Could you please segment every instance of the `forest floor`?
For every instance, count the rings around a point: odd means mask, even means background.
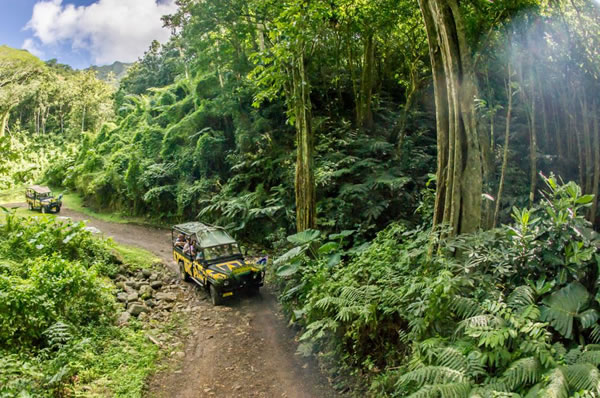
[[[237,297],[218,307],[212,306],[205,292],[192,284],[179,281],[181,288],[177,303],[184,315],[183,327],[175,332],[184,344],[181,351],[167,352],[162,369],[149,380],[145,395],[149,397],[176,397],[180,398],[203,397],[334,397],[338,395],[332,388],[312,358],[304,358],[296,354],[295,333],[287,325],[275,296],[268,286],[262,287],[260,295],[253,297]],[[174,276],[179,274],[171,256],[170,245],[171,234],[169,230],[132,224],[115,223],[98,219],[63,206],[60,216],[69,217],[75,221],[88,220],[88,225],[98,228],[103,234],[121,244],[146,249],[158,257]]]

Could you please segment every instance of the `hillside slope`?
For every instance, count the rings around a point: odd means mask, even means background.
[[[118,83],[126,74],[128,70],[133,64],[131,63],[124,63],[117,61],[110,65],[97,66],[93,65],[88,69],[96,71],[98,79],[111,83],[110,78],[110,73],[114,74],[114,80]]]

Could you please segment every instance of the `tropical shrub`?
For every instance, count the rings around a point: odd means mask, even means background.
[[[368,247],[349,249],[344,244],[322,243],[319,231],[307,231],[287,238],[295,246],[276,261],[281,298],[292,320],[304,328],[299,350],[305,354],[326,352],[325,358],[335,358],[340,372],[350,370],[365,379],[370,394],[378,396],[456,397],[494,397],[514,393],[531,396],[594,396],[600,393],[600,376],[597,345],[600,341],[599,241],[583,214],[591,201],[574,183],[560,184],[551,176],[542,200],[532,209],[513,209],[513,223],[490,231],[439,241],[444,232],[420,228],[412,230],[402,224],[392,224],[378,234]]]
[[[110,242],[93,236],[83,223],[74,223],[66,219],[43,216],[27,218],[19,217],[13,212],[3,208],[0,229],[0,397],[29,396],[46,397],[79,395],[84,384],[88,389],[100,380],[104,394],[112,393],[116,396],[140,396],[143,386],[142,382],[156,356],[156,347],[147,341],[143,333],[127,327],[121,328],[114,326],[116,311],[113,285],[107,276],[115,273],[118,267]],[[125,367],[131,371],[126,381],[120,373]]]

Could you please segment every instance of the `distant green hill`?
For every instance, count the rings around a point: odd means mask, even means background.
[[[132,64],[130,63],[124,63],[117,61],[110,65],[98,66],[91,66],[89,69],[97,72],[97,77],[101,80],[109,82],[109,77],[112,72],[117,83],[126,75],[127,71]]]
[[[36,64],[41,65],[45,64],[40,59],[30,53],[26,50],[16,49],[9,47],[5,45],[0,45],[0,60],[10,61],[15,62],[22,62]]]

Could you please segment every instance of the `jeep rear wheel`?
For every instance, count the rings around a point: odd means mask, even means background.
[[[183,261],[179,261],[179,267],[181,279],[186,282],[190,280],[189,276],[185,271],[184,263]]]
[[[211,301],[214,306],[217,306],[221,304],[222,302],[222,298],[220,294],[216,288],[211,283],[210,288],[210,295]]]

